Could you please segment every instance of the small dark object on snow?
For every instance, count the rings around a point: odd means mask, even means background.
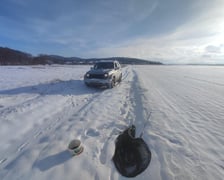
[[[113,161],[115,165],[115,166],[120,173],[122,175],[126,177],[134,177],[136,176],[145,170],[148,166],[151,160],[151,152],[148,147],[144,140],[141,138],[135,138],[135,126],[133,125],[127,129],[121,134],[117,137],[116,142],[115,153],[113,157]]]
[[[68,150],[70,151],[71,155],[75,156],[81,154],[82,153],[84,149],[82,145],[81,147],[81,141],[77,139],[75,139],[71,141],[68,146]]]

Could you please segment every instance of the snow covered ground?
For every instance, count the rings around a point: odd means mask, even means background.
[[[146,126],[143,137],[152,152],[152,159],[150,165],[144,172],[133,179],[172,180],[170,179],[221,180],[224,176],[224,67],[212,66],[128,66],[123,69],[123,82],[113,89],[101,89],[87,88],[83,83],[83,75],[91,67],[87,66],[0,66],[0,179],[7,180],[19,179],[24,180],[46,180],[50,179],[59,180],[89,179],[98,180],[116,180],[127,179],[117,172],[111,159],[115,148],[114,142],[119,133],[131,124],[135,124],[137,128],[137,136],[141,133],[145,124]],[[81,155],[72,157],[67,150],[68,143],[74,139],[80,139],[85,150]],[[147,115],[152,112],[151,117],[147,121]]]

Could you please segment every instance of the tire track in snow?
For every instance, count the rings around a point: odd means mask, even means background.
[[[149,105],[146,98],[145,93],[147,90],[141,87],[138,77],[137,73],[132,69],[133,76],[133,80],[131,81],[131,85],[129,97],[129,110],[128,114],[126,118],[130,120],[130,125],[134,124],[136,127],[136,137],[138,137],[141,133],[143,130],[145,125],[149,125],[147,124],[150,123],[147,118],[149,114],[151,111],[151,109],[149,109]]]
[[[57,113],[48,119],[45,124],[35,128],[34,131],[26,142],[21,142],[20,145],[21,151],[15,152],[14,156],[9,158],[3,165],[3,167],[11,167],[11,174],[17,171],[17,162],[12,162],[19,157],[23,161],[24,152],[35,150],[35,156],[28,162],[34,164],[29,164],[31,169],[38,168],[41,170],[40,166],[46,161],[42,161],[50,158],[55,151],[53,151],[56,146],[62,146],[65,150],[68,141],[78,137],[81,140],[84,147],[84,152],[81,157],[81,163],[89,162],[89,168],[93,168],[96,172],[94,178],[96,179],[105,179],[101,172],[96,171],[98,166],[105,168],[105,173],[109,179],[118,179],[119,177],[117,172],[111,162],[111,159],[114,152],[114,142],[119,133],[132,123],[136,123],[137,129],[141,130],[144,119],[146,115],[147,106],[144,100],[144,92],[145,90],[140,87],[137,76],[134,72],[132,68],[128,67],[124,69],[124,77],[119,85],[112,89],[108,89],[96,93],[92,95],[80,97],[80,101],[77,102],[75,96],[66,96],[61,109],[57,109]],[[71,163],[70,164],[74,166],[75,162]],[[52,166],[49,167],[45,165],[46,168],[51,168]],[[53,162],[47,162],[51,165]],[[82,170],[81,172],[86,172]]]
[[[88,158],[88,161],[94,161],[91,163],[98,165],[102,165],[107,166],[111,161],[111,159],[107,157],[113,157],[108,154],[113,151],[110,147],[114,145],[115,136],[119,134],[120,130],[122,130],[126,127],[126,123],[123,118],[125,109],[122,115],[120,110],[124,103],[124,94],[130,89],[124,81],[113,89],[109,89],[102,91],[94,96],[85,100],[85,103],[78,109],[77,109],[70,114],[63,118],[63,123],[61,120],[51,131],[54,132],[53,136],[49,137],[48,141],[54,141],[57,139],[67,139],[79,138],[84,146],[84,153],[81,158]],[[43,156],[46,153],[46,149],[48,149],[53,145],[50,143],[45,145],[39,153],[39,157]],[[96,172],[95,177],[97,179],[101,179],[101,174]],[[40,139],[45,137],[42,134],[39,138]],[[118,103],[118,107],[113,106]],[[128,107],[127,103],[124,107]],[[34,164],[38,164],[37,160]],[[105,99],[107,100],[105,105]],[[102,103],[104,105],[102,108]],[[108,134],[107,132],[111,132]],[[88,148],[91,147],[91,149]]]
[[[56,139],[64,132],[68,135],[67,139],[79,138],[84,146],[84,150],[85,152],[82,156],[83,159],[88,158],[88,161],[91,161],[96,166],[98,165],[111,166],[111,160],[113,152],[114,141],[118,134],[127,127],[128,123],[124,118],[125,118],[129,109],[129,105],[127,101],[129,99],[128,95],[130,90],[130,85],[129,81],[132,80],[129,73],[130,69],[125,67],[124,71],[124,75],[127,74],[119,85],[112,89],[107,89],[103,91],[98,95],[88,100],[86,104],[77,111],[68,116],[68,122],[59,124],[55,128],[57,129],[54,135]],[[96,179],[100,178],[100,174],[96,172]]]
[[[45,123],[39,125],[35,127],[29,132],[26,135],[27,138],[22,138],[22,142],[17,142],[14,146],[10,148],[10,150],[2,154],[2,160],[0,161],[0,165],[8,166],[6,165],[11,163],[16,156],[21,153],[26,149],[38,142],[40,138],[44,136],[45,134],[49,134],[50,132],[54,131],[57,126],[61,126],[61,122],[63,125],[63,121],[67,116],[67,120],[73,113],[74,115],[74,108],[77,112],[75,113],[77,114],[86,106],[88,106],[88,101],[86,101],[86,97],[85,96],[80,99],[77,105],[76,106],[73,99],[74,97],[73,95],[69,95],[69,96],[62,97],[64,107],[58,111],[55,112],[53,116],[46,119]],[[37,109],[36,107],[34,108],[33,105],[37,106],[37,103],[41,102],[43,106],[43,104],[42,100],[46,99],[46,96],[43,95],[23,103],[22,102],[22,107],[26,107],[23,105],[30,104],[27,107],[31,106],[35,109]],[[98,93],[88,96],[89,101],[91,101],[101,95]],[[48,104],[55,110],[56,110],[54,105],[52,104]],[[14,108],[21,108],[21,105],[18,105]],[[46,108],[46,104],[45,103],[44,108]],[[41,112],[45,114],[45,111]],[[93,92],[95,92],[94,89]],[[26,139],[26,141],[23,140]]]

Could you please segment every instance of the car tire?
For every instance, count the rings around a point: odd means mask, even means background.
[[[122,74],[121,74],[118,80],[119,84],[122,80]]]
[[[110,89],[114,87],[116,82],[115,83],[115,79],[114,77],[110,83],[109,82],[108,88],[110,88]]]

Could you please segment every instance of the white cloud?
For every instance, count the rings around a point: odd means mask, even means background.
[[[210,45],[206,47],[205,50],[206,53],[211,53],[214,54],[212,53],[218,54],[222,53],[222,51],[223,45],[217,46]]]
[[[224,0],[207,0],[189,1],[181,3],[177,0],[171,1],[172,4],[158,0],[142,0],[141,2],[136,0],[118,1],[98,1],[85,3],[70,1],[69,5],[57,0],[53,6],[48,6],[45,1],[41,1],[40,11],[36,9],[37,1],[30,1],[26,4],[24,0],[9,0],[21,5],[30,7],[29,12],[21,15],[20,22],[15,19],[13,21],[2,18],[5,26],[0,28],[1,32],[7,36],[15,35],[14,39],[18,41],[22,41],[42,47],[49,48],[51,52],[56,48],[56,53],[69,56],[92,57],[125,56],[147,59],[158,60],[165,62],[189,63],[198,62],[220,62],[224,63],[224,51],[223,47],[224,33]],[[59,53],[58,49],[62,49]]]
[[[179,27],[174,31],[168,34],[163,35],[158,37],[143,37],[132,40],[127,41],[124,43],[122,43],[108,47],[97,49],[97,51],[91,52],[91,55],[100,56],[128,56],[147,59],[158,59],[169,64],[174,62],[179,63],[224,63],[224,53],[223,49],[224,31],[224,1],[218,1],[218,0],[214,2],[218,4],[207,4],[199,14],[191,20]]]

